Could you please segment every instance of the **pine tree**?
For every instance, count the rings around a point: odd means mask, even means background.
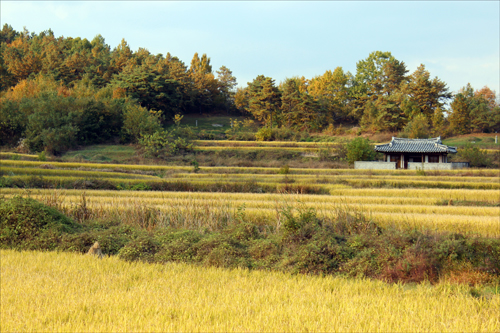
[[[470,132],[470,116],[469,103],[467,98],[464,93],[460,93],[455,96],[455,98],[451,104],[451,109],[452,111],[449,117],[451,128],[455,133],[461,134],[465,134]]]
[[[249,84],[247,95],[248,93],[248,102],[247,111],[253,115],[258,120],[262,122],[268,127],[272,127],[275,122],[279,127],[280,123],[279,110],[281,103],[281,95],[279,90],[274,84],[274,79],[260,75]]]

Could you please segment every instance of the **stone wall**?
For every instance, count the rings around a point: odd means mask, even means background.
[[[381,169],[392,170],[396,169],[396,162],[391,162],[371,161],[355,161],[354,166],[355,169]]]
[[[409,162],[408,165],[408,169],[411,170],[421,169],[426,170],[450,170],[455,169],[468,168],[470,163],[464,162],[440,163],[425,163],[413,162]]]

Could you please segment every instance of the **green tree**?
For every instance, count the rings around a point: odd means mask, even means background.
[[[125,89],[127,95],[137,100],[141,105],[149,110],[157,111],[161,116],[162,122],[170,118],[179,111],[178,106],[181,99],[179,89],[179,83],[169,77],[168,73],[162,73],[149,64],[145,63],[143,65],[127,67],[119,74],[115,78],[112,82],[114,87]]]
[[[203,109],[205,112],[210,111],[214,108],[216,99],[219,92],[218,87],[218,83],[214,76],[210,62],[210,58],[204,53],[200,59],[198,53],[195,53],[191,62],[189,70],[190,77],[193,83],[194,96],[193,101],[194,110],[202,113]]]
[[[406,73],[408,72],[404,63],[399,61],[392,56],[390,52],[385,52],[377,51],[371,53],[368,58],[357,63],[357,72],[351,90],[351,96],[357,100],[353,109],[353,115],[358,119],[364,118],[361,122],[365,124],[368,123],[367,118],[372,118],[376,112],[377,126],[377,130],[400,130],[406,123],[406,119],[405,114],[401,107],[404,97],[401,91],[401,87],[407,80]],[[375,113],[373,107],[377,109]]]
[[[12,28],[12,26],[6,23],[5,23],[2,28],[0,32],[0,44],[3,43],[9,44],[13,42],[19,35],[19,32],[18,32]]]
[[[276,87],[272,78],[259,75],[248,86],[247,97],[248,95],[248,105],[246,110],[258,120],[262,122],[267,126],[272,127],[274,123],[281,125],[279,114],[281,103],[281,95],[279,89]]]
[[[14,146],[18,143],[22,136],[26,127],[26,118],[24,114],[19,110],[19,103],[17,102],[5,99],[6,100],[0,100],[0,146],[9,145]]]
[[[471,105],[471,129],[475,132],[492,132],[500,130],[500,106],[497,101],[496,97],[496,93],[486,86],[481,89],[474,92],[474,96]]]
[[[310,80],[308,87],[308,93],[317,100],[320,106],[319,112],[325,112],[325,121],[332,124],[335,122],[339,123],[352,121],[351,113],[350,94],[349,87],[352,75],[349,72],[345,73],[341,67],[337,67],[333,72],[329,70],[320,76],[317,76]]]
[[[111,52],[110,57],[110,70],[113,75],[120,73],[129,63],[133,57],[133,53],[125,39],[122,39],[119,45]]]
[[[347,159],[349,164],[353,165],[355,161],[369,161],[375,159],[375,153],[374,149],[369,140],[361,137],[357,137],[349,142],[346,147],[347,151]]]
[[[458,93],[451,104],[451,113],[449,117],[450,125],[453,131],[458,134],[465,134],[470,132],[470,113],[469,102],[466,96],[462,93]]]
[[[404,129],[404,133],[411,139],[429,138],[430,128],[429,122],[427,118],[423,113],[419,113],[408,122]]]
[[[169,77],[178,82],[179,85],[177,89],[180,97],[179,104],[179,110],[183,112],[187,112],[193,109],[197,93],[188,68],[184,63],[176,57],[170,55],[168,52],[163,62],[168,70]]]
[[[435,108],[434,113],[431,120],[432,120],[432,130],[433,136],[437,137],[438,136],[442,136],[442,133],[445,127],[445,119],[443,110],[439,107]]]
[[[248,85],[247,87],[238,87],[234,96],[234,100],[236,108],[241,112],[248,112],[248,103],[249,97],[248,95],[249,89]]]
[[[448,90],[445,83],[436,77],[431,80],[430,77],[430,73],[426,70],[424,65],[422,63],[413,74],[410,76],[408,81],[403,85],[402,90],[407,97],[416,104],[422,113],[428,118],[432,117],[436,108],[442,108],[447,101],[453,96]]]
[[[32,151],[38,151],[46,150],[53,154],[58,154],[76,146],[78,143],[78,115],[81,111],[81,104],[73,98],[65,98],[57,96],[54,94],[42,94],[39,98],[35,99],[31,105],[33,109],[27,119],[27,124],[25,133],[27,146]]]
[[[317,128],[321,126],[322,118],[321,120],[318,116],[319,103],[307,92],[307,82],[304,77],[300,78],[297,77],[293,78],[288,78],[280,85],[281,97],[281,114],[282,122],[286,122],[288,126],[293,126],[300,129]]]
[[[234,90],[237,84],[236,77],[233,76],[231,71],[225,66],[221,66],[217,72],[218,76],[217,79],[218,83],[219,97],[220,102],[218,103],[225,109],[227,113],[234,108],[234,98],[235,92]]]

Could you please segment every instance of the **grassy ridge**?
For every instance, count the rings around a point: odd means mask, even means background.
[[[149,331],[231,332],[282,331],[404,332],[425,331],[453,332],[462,331],[492,332],[500,330],[500,323],[497,313],[500,306],[500,295],[490,293],[488,297],[476,297],[488,292],[482,289],[443,283],[433,286],[427,284],[412,286],[395,284],[391,285],[365,279],[349,279],[282,274],[278,272],[251,271],[239,269],[228,270],[171,263],[164,265],[125,262],[112,257],[99,260],[78,254],[5,251],[1,250],[1,313],[2,331],[34,331],[39,332],[72,331],[98,332],[109,331]]]
[[[400,190],[361,190],[346,190],[340,195],[303,195],[228,193],[156,192],[132,191],[70,190],[65,191],[43,190],[32,190],[29,195],[63,211],[69,215],[74,216],[73,211],[84,204],[90,217],[97,219],[118,219],[134,225],[134,220],[148,220],[150,225],[160,225],[164,227],[191,227],[190,223],[185,224],[181,221],[193,220],[207,226],[217,224],[217,219],[226,220],[237,220],[238,216],[247,219],[253,223],[276,227],[284,217],[282,212],[283,208],[314,209],[318,216],[333,219],[343,210],[356,211],[367,215],[382,226],[394,226],[401,229],[427,229],[431,230],[467,233],[477,233],[485,236],[500,237],[500,223],[498,219],[500,208],[494,198],[498,191],[468,190],[438,190],[437,194],[429,190],[416,190],[411,192]],[[4,189],[3,194],[7,197],[26,194],[26,190],[16,189]],[[386,196],[371,196],[381,193]],[[85,203],[81,201],[85,194]],[[404,196],[409,193],[414,196]]]

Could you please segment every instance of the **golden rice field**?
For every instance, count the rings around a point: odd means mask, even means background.
[[[251,271],[241,269],[229,270],[172,263],[162,264],[129,263],[114,257],[97,258],[73,253],[41,252],[22,252],[2,250],[0,264],[0,316],[1,330],[5,332],[196,332],[450,332],[500,332],[500,297],[499,290],[489,290],[442,282],[436,285],[422,284],[417,285],[389,284],[380,281],[301,275],[291,275],[279,272]]]
[[[188,166],[154,165],[121,164],[99,163],[61,162],[52,161],[48,162],[32,161],[8,160],[2,159],[0,162],[1,169],[8,167],[19,168],[51,168],[60,170],[65,169],[76,169],[93,171],[110,172],[191,172],[193,168]],[[289,175],[362,175],[373,176],[377,175],[394,176],[414,176],[418,174],[413,170],[372,170],[350,169],[331,169],[309,168],[289,168]],[[253,167],[215,167],[201,166],[199,173],[224,174],[279,174],[281,168]],[[491,177],[499,179],[500,175],[500,169],[474,169],[463,169],[432,171],[427,171],[428,177],[456,176],[461,177]]]
[[[82,203],[82,194],[85,194],[85,204],[94,217],[118,217],[122,220],[138,219],[145,208],[156,213],[155,221],[149,222],[157,226],[190,227],[188,220],[204,220],[207,227],[217,224],[217,219],[230,218],[244,214],[245,219],[259,224],[276,225],[283,217],[283,211],[288,208],[297,209],[313,208],[319,216],[334,218],[341,212],[360,212],[382,225],[394,225],[401,228],[411,228],[468,233],[477,233],[485,236],[500,237],[500,206],[474,206],[474,202],[495,204],[498,200],[498,190],[478,190],[416,189],[411,191],[399,189],[344,189],[332,190],[331,195],[302,195],[280,194],[183,192],[121,191],[91,190],[43,190],[3,189],[2,194],[7,197],[28,194],[32,197],[57,207],[68,213]],[[455,202],[466,201],[469,205],[460,206],[448,205],[450,200]],[[179,225],[179,219],[186,221],[187,225]]]
[[[439,231],[448,231],[479,234],[487,236],[500,237],[500,170],[490,169],[472,169],[429,172],[423,175],[411,170],[300,169],[290,168],[287,174],[280,174],[280,168],[214,167],[202,167],[195,174],[192,167],[90,163],[40,162],[12,160],[0,160],[0,166],[4,178],[24,182],[35,176],[48,180],[55,184],[70,184],[79,180],[100,179],[124,188],[122,184],[134,185],[163,183],[169,184],[181,191],[183,187],[174,184],[189,184],[199,191],[220,191],[207,193],[193,192],[110,191],[86,190],[86,205],[95,217],[118,216],[123,219],[138,215],[128,213],[150,209],[156,212],[154,224],[167,226],[173,223],[172,215],[183,216],[175,221],[194,219],[205,221],[210,225],[219,223],[215,219],[233,217],[244,212],[246,219],[271,225],[279,223],[284,207],[314,208],[319,216],[334,217],[340,211],[360,212],[383,225],[394,225],[407,228],[424,228]],[[33,189],[30,195],[44,201],[53,201],[55,195],[58,206],[68,211],[80,203],[83,190],[62,190],[58,191]],[[275,193],[225,193],[224,184],[252,184],[252,192],[279,192]],[[25,193],[22,189],[2,188],[1,194],[7,196]],[[314,188],[316,193],[324,193],[324,195],[292,194],[301,192],[302,188]]]
[[[325,193],[342,185],[344,187],[389,187],[402,188],[406,187],[421,188],[500,189],[499,170],[494,169],[482,170],[453,170],[428,172],[424,175],[419,175],[416,171],[408,170],[364,170],[342,169],[288,169],[288,174],[281,174],[282,170],[278,168],[213,167],[202,167],[196,174],[191,167],[143,165],[102,164],[94,163],[80,163],[17,161],[1,160],[0,165],[4,177],[19,181],[25,181],[34,176],[43,177],[57,184],[79,179],[96,178],[105,180],[115,184],[125,183],[132,184],[157,182],[172,183],[182,182],[195,185],[199,187],[223,183],[242,184],[251,182],[280,192],[282,188],[288,188],[291,183],[295,187],[313,186]]]

